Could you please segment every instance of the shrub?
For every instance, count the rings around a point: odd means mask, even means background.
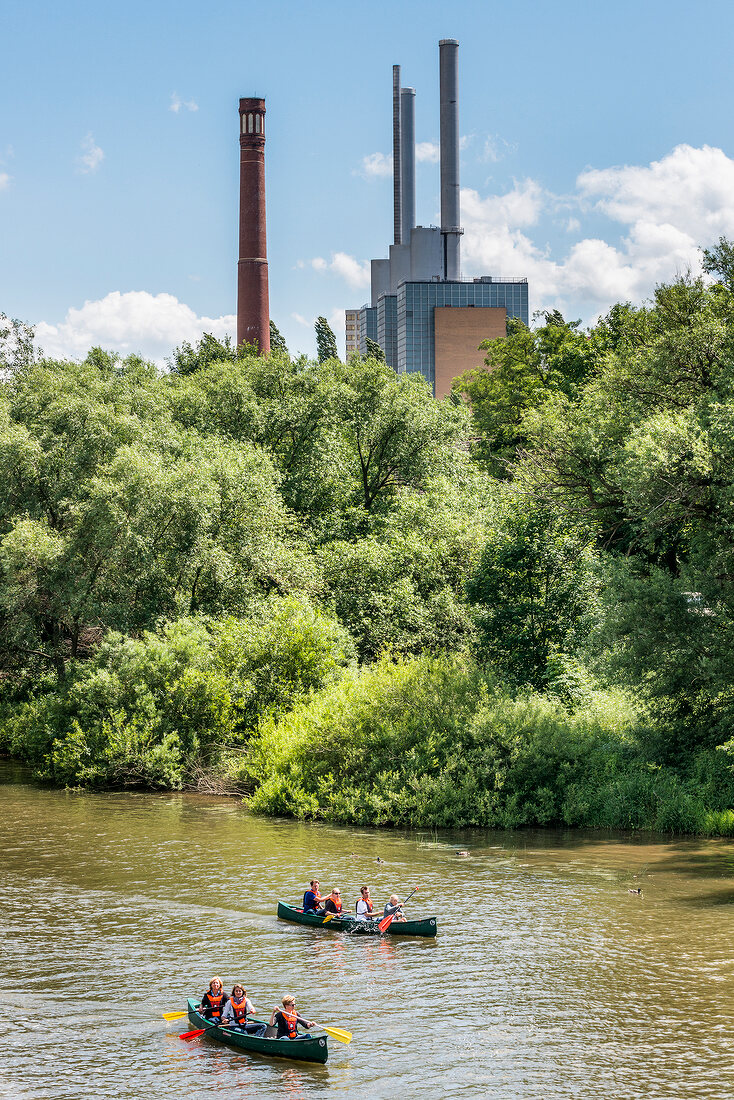
[[[229,619],[210,621],[190,617],[161,625],[159,631],[145,631],[138,640],[110,631],[91,661],[77,667],[61,688],[50,690],[14,708],[4,726],[4,742],[12,754],[33,765],[41,777],[61,784],[181,788],[196,767],[216,764],[224,747],[241,742],[265,715],[277,715],[335,674],[350,657],[349,639],[337,624],[295,599],[271,598],[263,603],[259,616],[246,620]]]

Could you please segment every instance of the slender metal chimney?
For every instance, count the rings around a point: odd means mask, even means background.
[[[415,227],[415,88],[402,88],[400,93],[401,197],[401,239],[404,244],[410,244],[410,230]]]
[[[402,197],[401,174],[401,111],[400,88],[400,65],[393,65],[393,174],[394,196],[394,244],[402,244]]]
[[[270,353],[269,299],[266,230],[264,154],[265,140],[265,100],[260,98],[240,98],[239,103],[240,135],[240,208],[237,310],[237,346],[246,343],[256,345],[262,356]]]
[[[463,231],[460,227],[459,152],[458,99],[458,41],[448,39],[439,41],[440,83],[440,167],[441,189],[441,232],[443,236],[444,262],[444,279],[458,279],[460,275],[460,237]]]

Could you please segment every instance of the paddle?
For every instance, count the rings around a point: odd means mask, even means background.
[[[164,1019],[169,1021],[179,1019],[183,1017],[188,1015],[188,1011],[181,1012],[171,1012],[163,1013],[162,1015]]]
[[[351,1042],[352,1038],[352,1033],[347,1030],[314,1023],[313,1025],[339,1041],[347,1044]],[[278,1009],[283,1015],[292,1020],[294,1015],[285,1013],[282,1009]]]
[[[389,927],[397,913],[393,913],[385,917],[379,922],[378,927],[381,933],[384,933]],[[411,897],[418,892],[416,887],[405,900],[405,902],[400,904],[406,904]]]
[[[318,1028],[339,1041],[347,1044],[351,1042],[352,1038],[352,1033],[347,1030],[332,1027],[328,1027],[318,1024],[314,1024]]]
[[[314,1024],[318,1028],[334,1038],[346,1044],[350,1043],[352,1039],[352,1033],[346,1030],[332,1027],[328,1027],[318,1024]],[[188,1040],[203,1034],[207,1031],[215,1027],[219,1027],[224,1031],[232,1033],[232,1029],[228,1029],[218,1024],[212,1024],[207,1027],[193,1030],[186,1033],[180,1034],[179,1038]]]
[[[180,1039],[188,1040],[204,1033],[207,1031],[218,1027],[222,1030],[231,1033],[233,1029],[229,1029],[218,1023],[214,1023],[204,1028],[196,1029],[179,1035]]]

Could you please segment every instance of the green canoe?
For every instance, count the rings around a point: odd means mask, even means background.
[[[378,920],[362,921],[350,916],[334,917],[326,922],[323,914],[304,913],[302,908],[292,906],[279,900],[277,911],[278,918],[298,924],[316,928],[324,928],[331,931],[360,935],[380,935]],[[400,922],[393,920],[385,932],[385,935],[435,937],[437,932],[437,921],[434,916],[422,920]]]
[[[230,1030],[215,1026],[197,1011],[197,1001],[188,998],[188,1017],[193,1029],[208,1027],[206,1035],[229,1046],[264,1055],[325,1064],[328,1057],[327,1036],[322,1034],[303,1033],[296,1039],[259,1037],[234,1030]],[[267,1023],[253,1018],[252,1022]]]

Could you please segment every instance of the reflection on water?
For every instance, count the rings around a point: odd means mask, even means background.
[[[238,803],[197,796],[55,792],[9,783],[2,787],[0,900],[2,906],[3,1096],[27,1098],[238,1096],[301,1099],[356,1090],[376,1098],[442,1096],[536,1100],[575,1097],[724,1098],[734,1094],[733,952],[734,850],[726,840],[682,840],[555,832],[405,834],[251,819]],[[160,1013],[184,1007],[186,995],[202,992],[213,972],[245,984],[260,1013],[267,1015],[285,991],[294,991],[305,1015],[355,1032],[350,1047],[330,1039],[330,1062],[325,1067],[236,1053],[205,1038],[181,1042],[186,1020],[165,1024]],[[287,925],[273,917],[278,897],[295,900],[315,874],[324,886],[338,883],[349,906],[365,882],[378,900],[419,887],[410,915],[439,914],[437,941],[350,937]]]

